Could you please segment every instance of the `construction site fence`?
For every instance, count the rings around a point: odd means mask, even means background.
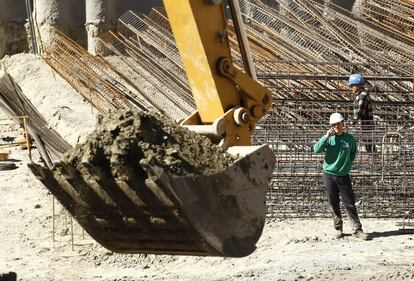
[[[373,126],[363,127],[358,123],[352,123],[347,120],[346,131],[354,136],[357,141],[358,151],[350,173],[359,213],[363,217],[373,217],[402,218],[406,213],[414,210],[414,121],[410,120],[405,122],[404,127],[398,122],[374,122]],[[325,124],[328,117],[310,120],[299,120],[273,117],[258,125],[254,138],[254,144],[268,144],[273,150],[276,157],[276,164],[272,180],[267,193],[267,216],[274,218],[289,218],[330,217],[322,176],[322,167],[324,154],[316,154],[313,150],[313,145],[330,128]]]

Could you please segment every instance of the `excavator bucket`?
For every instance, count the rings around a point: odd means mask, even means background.
[[[213,144],[209,138],[190,131],[163,117],[147,113],[127,110],[108,114],[99,119],[96,128],[83,143],[70,150],[49,168],[33,163],[29,165],[30,169],[93,238],[106,248],[114,252],[240,257],[250,254],[261,234],[265,219],[265,193],[272,174],[275,160],[273,153],[268,146],[243,148],[252,150],[246,152],[236,149],[237,158]]]
[[[135,164],[121,163],[116,161],[92,163],[85,161],[73,166],[69,161],[55,162],[52,170],[32,162],[29,166],[36,176],[76,219],[85,230],[97,241],[106,248],[114,252],[123,253],[138,253],[241,257],[251,254],[255,249],[255,245],[261,235],[265,220],[265,193],[274,168],[274,155],[268,146],[264,145],[259,147],[249,147],[252,151],[243,156],[221,172],[209,175],[187,175],[181,176],[171,175],[162,167],[145,164],[138,168]]]

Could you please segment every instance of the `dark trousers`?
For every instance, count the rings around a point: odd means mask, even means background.
[[[376,147],[373,136],[374,128],[375,130],[374,121],[372,120],[361,120],[362,141],[364,144],[365,142],[365,147],[367,152],[377,152]]]
[[[352,187],[351,180],[349,175],[345,176],[336,176],[328,174],[325,171],[323,174],[323,178],[326,189],[326,192],[331,211],[334,221],[334,228],[337,230],[343,230],[343,224],[342,217],[340,209],[340,202],[339,195],[341,195],[342,201],[344,205],[349,220],[354,231],[362,230],[362,226],[357,213],[357,209],[355,205],[355,196]]]

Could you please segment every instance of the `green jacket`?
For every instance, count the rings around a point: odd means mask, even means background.
[[[340,176],[344,176],[348,175],[351,169],[352,163],[356,156],[357,150],[356,140],[350,133],[345,133],[341,136],[333,135],[329,137],[323,136],[314,144],[313,149],[317,153],[325,152],[325,157],[323,165],[323,170],[327,173],[333,175]]]

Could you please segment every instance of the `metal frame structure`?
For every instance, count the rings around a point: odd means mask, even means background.
[[[414,31],[414,20],[413,16],[414,12],[414,4],[412,1],[402,0],[368,0],[361,3],[363,5],[359,8],[361,16],[362,14],[368,19],[378,25],[394,33],[396,33],[405,38],[413,43]]]

